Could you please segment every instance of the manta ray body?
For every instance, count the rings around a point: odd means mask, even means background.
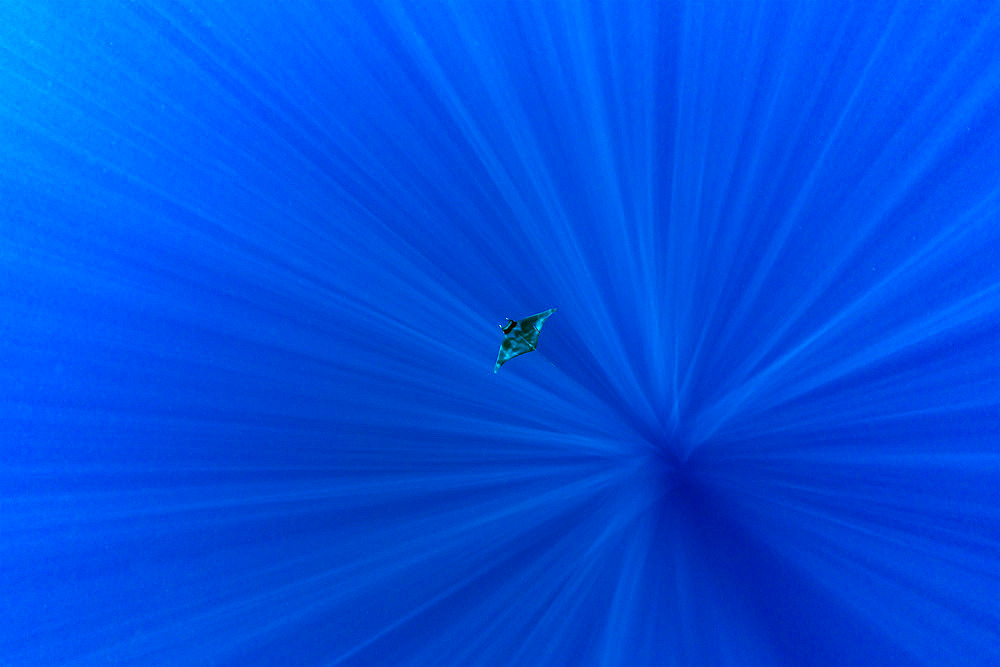
[[[495,374],[502,365],[512,358],[537,349],[537,342],[542,327],[545,321],[556,309],[552,308],[543,312],[532,315],[519,320],[513,320],[509,318],[507,326],[501,326],[504,336],[499,352],[494,371]]]

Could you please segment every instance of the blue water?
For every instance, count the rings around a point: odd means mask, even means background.
[[[45,2],[5,2],[0,34],[0,664],[715,665],[1000,665],[1000,2],[417,3],[413,2]],[[555,307],[535,351],[493,371],[504,322]]]

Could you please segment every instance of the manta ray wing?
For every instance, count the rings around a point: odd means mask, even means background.
[[[502,365],[512,358],[536,350],[538,338],[544,321],[556,310],[555,308],[524,318],[515,323],[513,327],[506,331],[500,349],[494,371],[496,373]]]

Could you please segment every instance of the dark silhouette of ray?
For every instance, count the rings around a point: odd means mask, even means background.
[[[519,320],[508,318],[508,324],[500,327],[504,334],[494,371],[495,374],[502,365],[512,358],[536,350],[539,335],[545,320],[555,312],[555,307],[542,312]]]

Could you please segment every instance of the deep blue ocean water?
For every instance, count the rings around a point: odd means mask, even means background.
[[[469,665],[1000,665],[1000,2],[347,2],[16,2],[0,9],[0,664]],[[493,371],[504,321],[553,308],[537,349]]]

